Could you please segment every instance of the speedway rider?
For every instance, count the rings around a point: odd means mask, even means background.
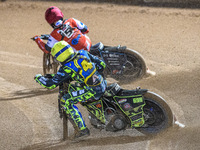
[[[41,50],[46,53],[50,53],[51,49],[54,45],[57,42],[63,40],[67,42],[72,47],[74,51],[85,50],[89,51],[92,44],[90,39],[84,34],[86,34],[90,31],[89,30],[86,25],[85,25],[77,19],[71,18],[64,20],[63,19],[63,14],[59,8],[55,6],[52,6],[48,8],[45,13],[45,18],[48,23],[53,27],[53,31],[51,33],[47,43],[45,44],[42,39],[38,36],[37,35],[33,38],[38,45]]]
[[[74,104],[81,102],[85,102],[93,100],[98,100],[102,95],[105,91],[107,83],[104,79],[101,74],[105,67],[105,63],[97,57],[92,55],[88,52],[84,50],[79,50],[81,51],[74,52],[70,45],[66,41],[61,41],[56,43],[53,47],[51,51],[52,56],[62,64],[58,72],[54,75],[52,75],[52,78],[48,78],[39,74],[35,76],[35,80],[44,87],[49,89],[53,89],[60,85],[64,82],[69,81],[77,81],[80,85],[80,87],[77,87],[70,91],[61,98],[61,105],[64,109],[64,112],[68,115],[70,120],[75,128],[78,132],[74,134],[74,138],[84,137],[90,134],[89,130],[86,126],[84,121],[78,109]]]

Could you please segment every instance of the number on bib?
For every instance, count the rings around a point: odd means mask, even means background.
[[[84,71],[87,71],[88,69],[92,69],[93,67],[92,63],[90,62],[85,61],[87,60],[83,60],[81,63],[82,66]]]

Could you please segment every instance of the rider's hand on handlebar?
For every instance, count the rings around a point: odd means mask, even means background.
[[[41,74],[37,74],[36,76],[35,74],[34,80],[35,80],[41,77],[42,75]]]
[[[44,76],[44,77],[50,79],[54,77],[56,75],[52,74],[47,74],[45,75]]]
[[[39,36],[37,35],[32,38],[31,39],[35,41],[35,40],[39,38]]]
[[[106,65],[103,61],[99,64],[96,64],[97,70],[99,72],[103,72],[104,68],[105,70]]]

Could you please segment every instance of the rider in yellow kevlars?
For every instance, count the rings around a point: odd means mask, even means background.
[[[101,74],[106,66],[104,62],[97,57],[92,55],[86,51],[82,50],[75,52],[68,43],[64,41],[60,41],[55,44],[51,50],[52,56],[61,63],[61,67],[56,74],[51,74],[52,78],[48,78],[39,74],[35,76],[35,80],[44,87],[49,89],[53,89],[65,82],[71,81],[75,81],[79,82],[80,86],[75,88],[71,91],[64,95],[61,100],[61,105],[64,109],[64,112],[68,115],[71,122],[78,132],[74,134],[74,139],[87,136],[90,134],[89,130],[86,126],[81,114],[78,109],[74,104],[76,104],[79,102],[85,102],[89,101],[98,100],[102,96],[106,89],[107,85],[106,81]]]

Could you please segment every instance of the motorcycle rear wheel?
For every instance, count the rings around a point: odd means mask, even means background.
[[[47,74],[53,74],[57,73],[58,68],[59,64],[53,57],[51,54],[44,53],[43,56],[43,71],[44,75]]]
[[[144,98],[146,104],[143,109],[144,111],[145,124],[141,127],[140,128],[136,128],[138,131],[146,135],[150,135],[152,136],[165,131],[169,128],[173,126],[174,122],[174,116],[169,106],[163,98],[156,94],[152,92],[148,91],[149,92],[145,93]]]
[[[147,67],[144,59],[141,54],[134,50],[127,48],[122,52],[125,53],[127,56],[127,62],[124,67],[123,70],[123,74],[115,75],[112,74],[111,77],[121,82],[122,81],[124,81],[124,83],[127,79],[130,83],[130,81],[134,81],[134,80],[142,78],[146,73]],[[110,72],[107,68],[105,71],[105,75],[107,78],[110,74]]]

